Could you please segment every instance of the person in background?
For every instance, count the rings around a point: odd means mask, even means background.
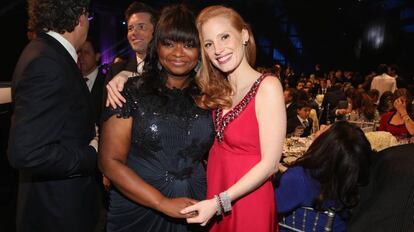
[[[105,75],[103,71],[99,66],[100,54],[98,46],[96,41],[94,41],[92,37],[88,37],[84,43],[78,51],[79,61],[80,68],[85,81],[92,96],[92,103],[94,111],[94,117],[96,125],[99,126],[100,124],[100,118],[102,110],[103,104],[103,92],[105,80]]]
[[[110,82],[115,76],[119,76],[125,79],[125,81],[130,77],[142,74],[144,63],[148,50],[148,45],[152,39],[154,30],[158,17],[158,13],[151,7],[142,2],[134,1],[128,7],[125,12],[125,19],[127,23],[127,38],[130,46],[134,52],[134,56],[124,61],[113,63],[110,68],[107,75],[106,80],[108,84],[106,88],[108,92],[111,92],[113,88],[119,90],[112,93],[116,93],[119,99],[121,97],[118,91],[122,91],[122,86],[116,86],[114,82]],[[106,96],[111,100],[111,93]]]
[[[379,91],[375,89],[370,89],[372,90],[367,91],[368,96],[372,99],[371,100],[376,107],[377,105],[377,104],[379,101]]]
[[[282,174],[275,190],[275,195],[278,213],[285,216],[286,224],[294,224],[293,220],[298,224],[303,222],[305,215],[302,206],[311,207],[317,210],[335,209],[336,215],[334,219],[332,231],[346,231],[346,222],[349,218],[349,210],[357,205],[359,196],[358,191],[358,186],[367,184],[369,176],[369,166],[372,152],[370,144],[363,132],[360,128],[345,121],[338,121],[330,126],[315,139],[304,155],[288,167],[287,171]],[[313,228],[313,221],[309,219],[316,217],[316,212],[312,211],[308,211],[306,215],[307,221],[306,228]],[[321,217],[315,231],[325,231],[326,218]]]
[[[412,106],[413,98],[411,94],[407,89],[402,88],[394,91],[394,100],[393,102],[394,110],[390,112],[386,113],[381,116],[380,123],[378,130],[383,131],[387,131],[397,137],[402,138],[406,138],[414,135],[414,127]]]
[[[329,124],[335,122],[336,116],[338,112],[337,109],[338,107],[342,109],[339,113],[341,113],[348,107],[346,103],[342,105],[338,103],[342,103],[347,102],[347,98],[345,94],[342,90],[342,84],[340,83],[336,83],[324,96],[322,104],[322,108],[323,108],[320,121],[320,124]]]
[[[287,130],[286,132],[288,137],[292,136],[301,137],[306,137],[310,135],[312,133],[313,121],[309,116],[311,109],[311,105],[306,101],[298,101],[297,106],[297,115],[287,121]]]
[[[197,19],[197,27],[199,31],[202,48],[202,65],[197,80],[203,94],[195,98],[198,105],[204,108],[214,109],[213,114],[216,136],[215,141],[209,153],[207,165],[207,200],[202,201],[181,211],[182,213],[197,212],[197,216],[186,219],[188,223],[199,223],[205,226],[212,218],[210,231],[254,231],[258,232],[273,231],[277,230],[275,206],[272,184],[270,178],[277,170],[285,136],[286,120],[282,86],[276,77],[262,74],[253,69],[256,57],[256,47],[252,32],[246,23],[238,13],[232,9],[222,6],[211,6],[202,10]]]
[[[174,232],[198,231],[200,226],[187,224],[184,218],[194,216],[193,212],[181,215],[180,210],[206,197],[206,179],[203,159],[213,143],[214,136],[211,112],[197,107],[193,99],[201,93],[194,80],[199,60],[199,51],[200,45],[194,16],[191,11],[182,5],[173,5],[164,9],[157,24],[142,76],[129,78],[122,93],[126,100],[122,106],[115,109],[107,108],[103,116],[105,120],[102,127],[99,162],[102,171],[111,181],[113,186],[110,190],[110,201],[107,220],[107,231]]]
[[[387,74],[388,72],[388,66],[385,64],[380,64],[377,69],[377,74],[379,74],[372,79],[370,90],[371,89],[376,89],[380,92],[379,93],[380,98],[382,94],[386,91],[390,91],[393,93],[397,88],[396,79],[393,77]]]
[[[371,165],[370,172],[371,174],[368,186],[363,186],[359,189],[360,197],[357,207],[353,210],[351,219],[348,225],[347,232],[374,231],[414,231],[414,172],[411,170],[414,165],[414,144],[408,144],[404,145],[396,146],[383,150],[374,156],[374,159]]]
[[[380,116],[381,116],[385,113],[392,111],[393,111],[394,108],[393,107],[394,96],[392,92],[391,91],[387,91],[383,93],[379,99],[379,103],[377,108],[379,112]]]
[[[17,232],[24,232],[89,232],[94,231],[97,221],[99,208],[98,185],[95,177],[98,145],[95,136],[94,120],[90,103],[91,97],[82,75],[76,63],[78,59],[76,51],[83,45],[87,36],[89,27],[88,14],[89,0],[28,0],[29,27],[36,32],[37,37],[30,41],[22,53],[16,66],[12,82],[12,93],[14,105],[8,145],[8,156],[11,166],[19,170],[20,175],[17,205]]]
[[[288,88],[283,91],[284,99],[284,101],[286,109],[287,120],[288,120],[295,117],[296,115],[297,104],[296,103],[298,91],[296,89],[292,88]]]

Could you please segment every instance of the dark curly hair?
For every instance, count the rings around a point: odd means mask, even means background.
[[[28,0],[28,28],[36,32],[46,32],[52,30],[56,32],[61,34],[65,32],[72,32],[76,26],[79,22],[79,17],[83,14],[88,12],[90,0]]]
[[[345,121],[339,121],[334,124],[325,132],[320,135],[312,144],[304,155],[295,162],[294,166],[299,165],[303,167],[320,185],[320,193],[314,202],[314,207],[318,209],[322,209],[322,205],[325,200],[339,200],[345,208],[353,208],[358,202],[358,186],[368,184],[370,159],[372,152],[371,146],[369,142],[361,129]]]

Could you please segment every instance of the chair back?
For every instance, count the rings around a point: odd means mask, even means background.
[[[333,223],[335,215],[334,211],[330,209],[323,211],[318,211],[313,208],[309,207],[300,207],[300,210],[296,210],[292,213],[290,222],[286,217],[282,215],[279,219],[279,226],[281,230],[297,232],[328,232],[332,231]],[[298,213],[302,214],[301,219],[298,214]],[[326,220],[321,219],[325,216]],[[322,226],[321,223],[325,223]],[[322,230],[319,228],[323,228]]]

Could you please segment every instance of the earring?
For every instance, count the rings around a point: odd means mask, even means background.
[[[160,72],[163,68],[159,61],[157,63],[157,67]]]
[[[245,46],[247,46],[248,41],[246,41],[242,44]]]
[[[202,61],[198,60],[196,66],[194,68],[194,72],[197,73],[198,73],[199,69],[200,71],[201,66],[201,62]]]

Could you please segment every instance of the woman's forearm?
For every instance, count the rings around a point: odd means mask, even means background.
[[[158,190],[149,184],[140,177],[131,169],[122,162],[118,160],[105,160],[102,165],[103,172],[111,181],[117,188],[120,191],[128,198],[144,206],[158,210],[160,207],[160,203],[164,197]]]
[[[243,196],[255,190],[266,181],[278,170],[276,161],[272,164],[263,160],[258,163],[251,169],[239,180],[232,186],[226,191],[230,197],[232,201],[234,201]]]

